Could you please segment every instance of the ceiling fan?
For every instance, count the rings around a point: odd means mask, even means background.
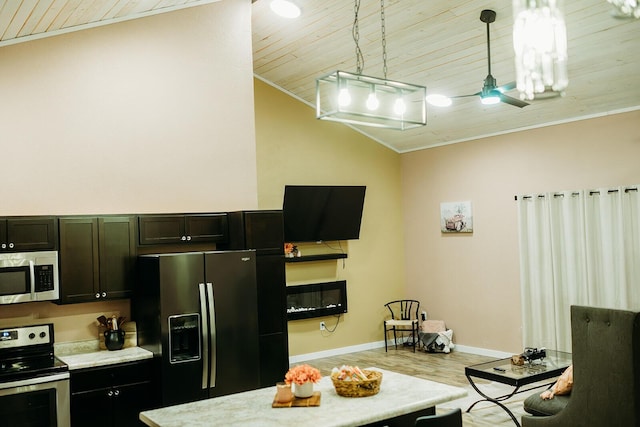
[[[501,86],[497,86],[496,80],[491,73],[490,35],[489,34],[490,24],[495,21],[496,16],[496,12],[492,10],[481,10],[480,20],[486,24],[487,32],[487,45],[488,67],[488,74],[484,80],[484,84],[482,90],[474,94],[455,96],[451,98],[458,98],[474,96],[480,96],[483,104],[493,104],[501,102],[522,108],[530,104],[519,99],[507,96],[502,93],[516,88],[516,83],[512,82]]]

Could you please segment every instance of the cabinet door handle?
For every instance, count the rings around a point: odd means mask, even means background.
[[[114,394],[115,393],[111,390],[109,390],[107,394],[108,397],[112,397]]]
[[[107,296],[106,292],[102,292],[102,295],[100,296],[105,297]]]
[[[187,241],[191,241],[192,237],[191,236],[187,236]]]
[[[186,241],[187,240],[186,236],[183,235],[181,238],[182,241]]]
[[[2,249],[6,249],[7,248],[7,244],[6,243],[2,243],[1,247]]]
[[[95,296],[95,298],[100,298],[100,293],[96,293]]]
[[[9,244],[9,248],[14,248],[14,246],[15,246],[13,242],[12,242],[10,243]]]
[[[119,390],[115,390],[114,392],[114,396],[117,396],[115,397],[119,396],[120,392]]]

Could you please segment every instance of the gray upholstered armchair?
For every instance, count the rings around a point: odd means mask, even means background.
[[[535,394],[526,399],[524,408],[527,412],[540,414],[556,413],[550,416],[522,416],[522,427],[565,427],[640,426],[640,313],[619,310],[577,306],[571,306],[572,353],[574,378],[572,393],[568,396],[557,396],[553,399],[544,401]]]

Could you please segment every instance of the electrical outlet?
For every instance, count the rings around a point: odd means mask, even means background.
[[[326,330],[326,325],[324,321],[323,321],[321,322],[320,323],[320,330],[322,331]]]

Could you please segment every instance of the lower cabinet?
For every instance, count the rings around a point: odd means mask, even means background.
[[[146,361],[134,362],[71,371],[71,427],[90,427],[137,427],[145,425],[138,420],[140,412],[157,406],[156,392],[152,383],[151,368],[151,360]]]

